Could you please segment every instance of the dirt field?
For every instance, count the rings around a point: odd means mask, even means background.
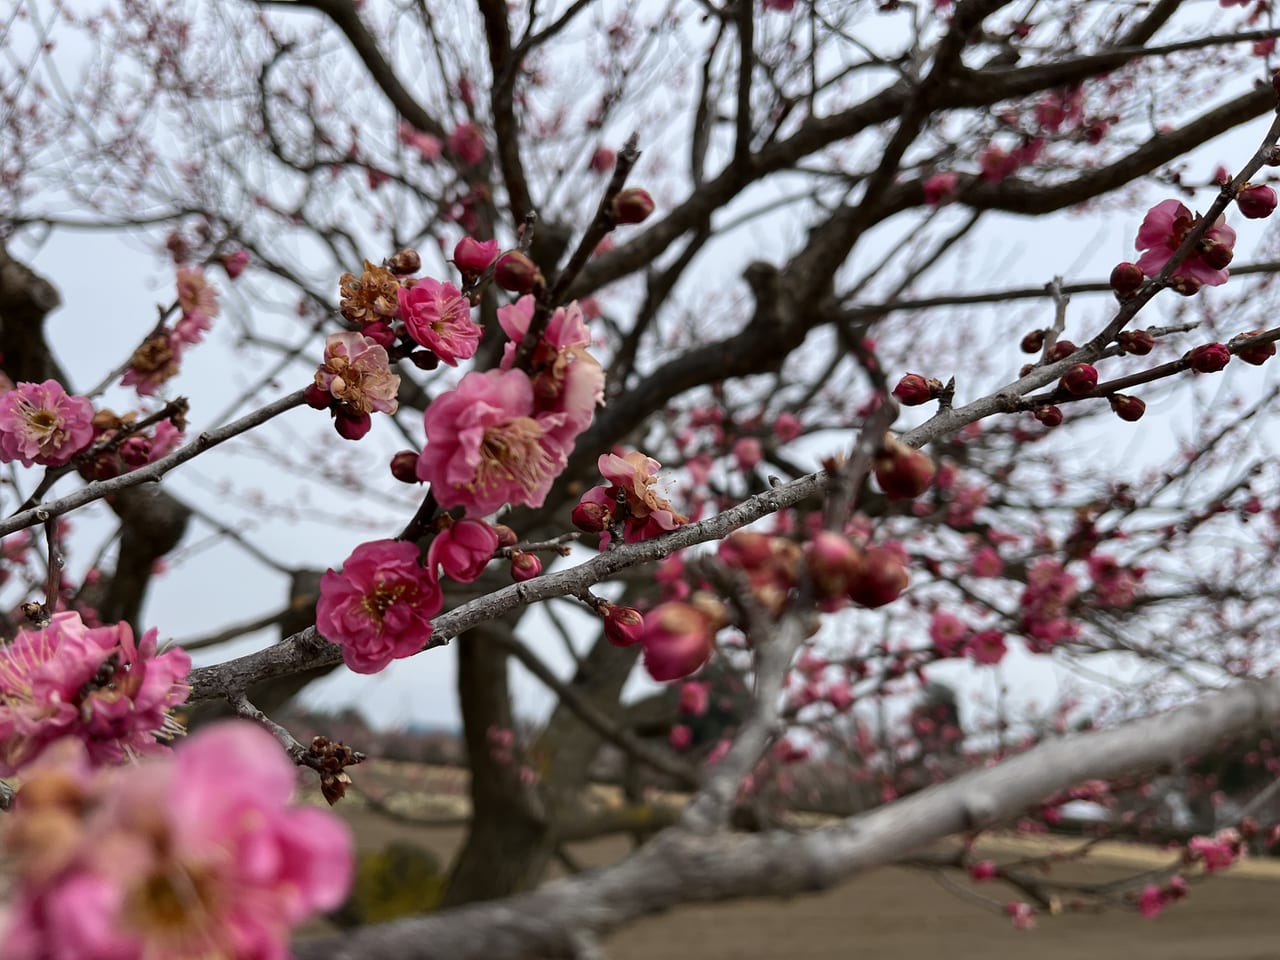
[[[1195,886],[1190,897],[1152,921],[1129,912],[1042,917],[1036,930],[1016,931],[1005,918],[940,885],[928,872],[887,867],[862,876],[832,891],[788,901],[756,901],[725,906],[693,908],[642,921],[608,939],[604,945],[609,960],[645,960],[672,955],[708,960],[827,960],[865,958],[904,960],[992,960],[1029,957],[1038,960],[1218,960],[1275,960],[1280,957],[1280,867],[1258,861],[1234,873]],[[447,861],[463,835],[458,828],[423,828],[394,823],[376,814],[348,807],[347,814],[363,848],[378,848],[391,839],[409,839],[432,850]],[[1167,861],[1167,855],[1113,845],[1086,871],[1089,878],[1106,879]],[[573,852],[586,865],[604,864],[625,855],[628,846],[624,840],[608,840],[577,846]],[[996,885],[984,884],[980,891],[993,898],[1010,899]]]

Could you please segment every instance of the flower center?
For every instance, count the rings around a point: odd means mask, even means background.
[[[401,601],[407,589],[407,584],[398,584],[391,586],[380,584],[372,591],[364,595],[362,606],[372,619],[381,627],[387,610],[394,604]]]
[[[162,864],[129,891],[124,908],[124,920],[146,939],[154,938],[187,955],[215,958],[225,956],[224,949],[215,941],[213,915],[216,904],[216,886],[209,872],[188,869],[177,863]]]
[[[486,429],[479,451],[481,460],[477,468],[472,489],[492,491],[512,482],[529,491],[536,489],[554,469],[554,459],[541,443],[544,436],[543,428],[530,417],[519,417],[503,424]]]

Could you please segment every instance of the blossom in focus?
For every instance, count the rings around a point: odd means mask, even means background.
[[[536,411],[564,414],[563,422],[555,437],[567,450],[571,449],[578,435],[591,424],[596,406],[603,403],[605,375],[602,366],[587,350],[591,343],[591,336],[577,302],[553,313],[539,342],[533,352],[530,365]],[[511,341],[505,346],[501,367],[505,370],[513,367],[516,350],[527,332],[534,313],[534,297],[524,296],[514,304],[498,309],[498,321]]]
[[[442,566],[444,575],[458,582],[472,582],[480,576],[500,545],[498,535],[490,525],[480,520],[462,518],[439,532],[428,547],[427,568],[434,576]]]
[[[522,370],[492,371],[467,373],[454,390],[443,393],[429,405],[423,417],[427,441],[418,461],[417,476],[430,484],[438,504],[446,509],[461,505],[477,516],[492,513],[505,503],[540,507],[551,485],[566,463],[565,452],[552,436],[563,424],[563,414],[534,414],[533,384]]]
[[[330,335],[326,341],[324,361],[316,373],[314,380],[316,387],[340,403],[352,414],[366,415],[372,412],[394,413],[398,408],[397,394],[401,377],[391,372],[387,351],[373,339],[351,331],[343,331]]]
[[[474,355],[483,329],[471,319],[471,305],[455,286],[424,277],[411,288],[401,287],[397,293],[402,318],[409,333],[416,342],[432,351],[446,364],[455,367],[460,359],[468,359]]]
[[[438,582],[419,563],[419,550],[412,542],[381,540],[359,545],[346,560],[340,573],[330,569],[322,576],[316,612],[316,628],[325,639],[341,646],[345,664],[356,673],[373,674],[385,668],[392,660],[410,656],[425,648],[433,632],[430,618],[439,612],[444,603]]]
[[[1185,205],[1173,198],[1155,205],[1147,214],[1138,232],[1136,246],[1142,253],[1136,264],[1149,277],[1155,277],[1170,259],[1198,220]],[[1205,233],[1198,247],[1174,270],[1173,279],[1183,278],[1213,287],[1225,283],[1230,275],[1226,267],[1231,260],[1236,239],[1235,231],[1221,218]]]
[[[668,500],[659,492],[657,472],[660,468],[660,463],[638,451],[632,451],[622,456],[615,454],[602,454],[598,459],[598,470],[610,484],[609,488],[594,487],[583,499],[594,496],[598,503],[601,499],[611,505],[616,503],[620,492],[625,498],[627,515],[624,530],[624,542],[635,542],[653,538],[687,523],[688,518],[676,511]]]
[[[158,960],[210,960],[214,958],[288,960],[290,929],[343,901],[353,870],[353,843],[347,826],[326,810],[290,805],[296,775],[292,764],[268,732],[238,719],[208,727],[181,744],[170,759],[148,761],[125,771],[110,768],[93,775],[71,763],[43,768],[30,777],[18,797],[7,838],[16,880],[2,935],[8,960]]]
[[[21,382],[0,397],[0,462],[20,461],[24,465],[61,466],[91,442],[93,434],[93,409],[91,401],[86,398],[67,394],[57,381],[51,379],[39,384]]]
[[[185,679],[190,670],[190,657],[178,647],[158,655],[156,629],[149,630],[137,643],[127,622],[93,629],[86,626],[77,612],[60,612],[41,630],[20,630],[10,643],[0,648],[0,776],[12,776],[37,758],[53,741],[71,737],[83,743],[91,764],[120,763],[131,757],[164,751],[158,742],[182,731],[170,712],[186,700],[189,691]]]

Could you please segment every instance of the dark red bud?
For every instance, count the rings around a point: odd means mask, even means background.
[[[1237,196],[1237,204],[1240,211],[1243,216],[1250,219],[1261,219],[1270,216],[1277,206],[1277,194],[1270,186],[1249,184],[1240,190]]]
[[[1200,250],[1201,259],[1212,268],[1216,270],[1225,268],[1232,262],[1234,255],[1234,250],[1232,246],[1209,239],[1201,241]],[[1199,289],[1200,285],[1197,281],[1194,292]],[[1184,278],[1190,280],[1193,278]]]
[[[1028,332],[1022,339],[1020,343],[1020,348],[1022,352],[1029,354],[1034,354],[1040,352],[1043,348],[1045,333],[1043,329]]]
[[[1110,277],[1110,285],[1117,295],[1123,298],[1131,295],[1140,288],[1144,280],[1144,274],[1137,264],[1130,262],[1121,262],[1114,267]]]
[[[1192,370],[1198,373],[1211,373],[1220,371],[1230,362],[1231,354],[1227,346],[1221,343],[1210,343],[1201,345],[1188,352],[1186,358]]]
[[[532,292],[544,284],[544,278],[534,262],[525,253],[518,251],[510,251],[502,256],[495,267],[494,280],[502,288],[522,295]]]
[[[1170,282],[1170,288],[1180,295],[1189,297],[1194,295],[1200,290],[1203,285],[1201,281],[1193,277],[1185,276],[1174,276]]]
[[[308,406],[318,410],[328,409],[332,403],[334,399],[330,393],[314,383],[307,386],[304,390],[304,400]]]
[[[1041,423],[1047,427],[1057,427],[1062,423],[1064,418],[1061,409],[1051,404],[1037,408],[1032,415]]]
[[[919,374],[909,373],[904,375],[892,392],[895,397],[904,405],[911,406],[923,404],[935,398],[942,387],[941,383],[935,379],[928,379]]]
[[[1242,361],[1255,366],[1261,365],[1277,353],[1277,347],[1273,340],[1235,348],[1235,355]],[[1243,341],[1260,335],[1265,331],[1259,330],[1254,330],[1239,335],[1231,340],[1233,346],[1239,341]]]
[[[409,354],[408,358],[415,367],[421,370],[427,371],[436,369],[440,363],[439,358],[433,351],[422,349],[424,350],[416,350]]]
[[[1152,350],[1155,344],[1155,337],[1146,330],[1122,331],[1117,338],[1117,344],[1127,353],[1142,356],[1148,355]]]
[[[606,602],[600,609],[604,626],[604,634],[610,643],[618,647],[628,647],[639,641],[643,628],[643,615],[634,608],[619,606]]]
[[[857,574],[850,583],[848,595],[853,602],[868,608],[880,607],[895,600],[909,584],[909,575],[899,555],[894,551],[884,547],[874,546],[865,551]]]
[[[339,435],[346,439],[354,441],[359,440],[368,433],[371,428],[372,420],[369,414],[352,414],[338,408],[335,415],[334,426]]]
[[[1062,387],[1072,394],[1079,396],[1089,393],[1096,385],[1098,381],[1098,374],[1096,368],[1089,364],[1082,363],[1071,367],[1063,376],[1061,382]]]
[[[419,457],[417,453],[411,450],[403,450],[392,456],[390,463],[390,471],[394,478],[403,483],[414,484],[421,482],[417,476],[416,470]]]
[[[612,205],[612,210],[615,223],[622,224],[637,224],[643,222],[653,213],[655,206],[653,199],[647,191],[639,188],[629,188],[620,192],[614,199]]]
[[[932,481],[936,470],[934,463],[924,452],[910,447],[889,436],[880,453],[875,457],[875,477],[888,499],[912,499],[923,493]]]
[[[491,528],[498,537],[499,547],[511,547],[515,546],[518,540],[514,530],[506,524],[490,524]]]
[[[1070,340],[1063,339],[1055,342],[1051,348],[1047,356],[1047,362],[1052,363],[1065,359],[1078,349],[1076,345]]]
[[[538,576],[542,573],[542,563],[536,555],[513,549],[511,556],[511,575],[516,582],[523,582]]]
[[[574,508],[571,515],[571,521],[575,527],[588,533],[600,533],[607,529],[613,521],[613,510],[607,505],[589,501],[582,501]]]
[[[1121,419],[1130,422],[1135,422],[1144,416],[1146,406],[1140,398],[1118,394],[1108,397],[1113,412]]]

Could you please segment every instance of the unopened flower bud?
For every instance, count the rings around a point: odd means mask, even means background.
[[[417,476],[416,471],[419,455],[411,450],[403,450],[392,456],[390,463],[390,471],[394,478],[403,483],[414,484],[421,482]]]
[[[1032,415],[1041,423],[1047,427],[1057,427],[1062,423],[1064,418],[1061,409],[1051,404],[1037,408]]]
[[[655,204],[650,194],[645,190],[638,188],[628,188],[621,191],[614,199],[612,205],[612,212],[615,223],[622,224],[638,224],[647,219],[654,212]]]
[[[1198,373],[1209,373],[1221,371],[1229,362],[1231,357],[1229,349],[1223,343],[1210,343],[1198,346],[1189,351],[1186,358],[1192,370]]]
[[[1051,348],[1046,358],[1049,363],[1057,362],[1066,358],[1076,351],[1079,348],[1070,340],[1062,339],[1055,342]]]
[[[118,448],[118,453],[122,461],[130,466],[136,468],[144,465],[149,461],[151,446],[150,441],[147,437],[135,434],[122,441]]]
[[[1263,364],[1277,352],[1275,341],[1266,341],[1236,348],[1235,355],[1242,361],[1255,366]],[[1231,340],[1232,344],[1261,335],[1265,331],[1259,330],[1254,330],[1239,335]]]
[[[589,162],[589,166],[592,171],[599,173],[607,172],[613,168],[616,160],[616,155],[614,151],[610,149],[601,147],[595,150],[592,155]]]
[[[1187,276],[1174,276],[1170,282],[1169,287],[1175,292],[1183,296],[1189,297],[1194,295],[1201,289],[1203,285],[1201,281],[1193,277]]]
[[[409,361],[417,368],[421,370],[428,371],[436,369],[439,365],[440,360],[437,354],[429,350],[414,350],[408,357]]]
[[[1144,272],[1133,262],[1121,262],[1114,267],[1110,276],[1110,285],[1117,295],[1123,298],[1131,295],[1140,288],[1144,280]]]
[[[221,263],[229,279],[235,281],[247,266],[249,261],[249,254],[243,250],[239,250],[233,253],[222,256]]]
[[[919,374],[909,373],[903,376],[891,393],[904,405],[911,406],[923,404],[935,398],[942,387],[941,383],[935,379],[929,379]]]
[[[929,485],[936,471],[933,461],[922,451],[910,447],[891,437],[887,437],[883,449],[876,455],[874,469],[877,480],[888,499],[911,499],[920,495]]]
[[[396,334],[387,322],[379,320],[362,326],[360,333],[374,341],[385,349],[390,350],[396,341]]]
[[[1098,381],[1098,374],[1096,368],[1089,364],[1080,363],[1070,368],[1064,375],[1061,380],[1062,387],[1072,394],[1078,396],[1089,393],[1096,385]]]
[[[1140,356],[1148,355],[1152,350],[1155,344],[1155,337],[1146,330],[1134,330],[1132,331],[1122,331],[1117,338],[1118,345],[1127,353]]]
[[[575,527],[588,533],[600,533],[607,529],[613,521],[613,511],[608,505],[583,499],[573,510],[571,516],[571,521]]]
[[[615,646],[620,647],[631,646],[640,640],[644,622],[643,615],[635,608],[619,606],[606,602],[600,607],[606,639]]]
[[[411,248],[406,248],[395,254],[387,260],[387,268],[393,273],[401,276],[416,273],[421,267],[421,259],[419,253]]]
[[[1043,347],[1045,336],[1045,332],[1042,328],[1026,333],[1020,343],[1020,348],[1022,352],[1029,354],[1034,354],[1040,352]]]
[[[372,420],[370,414],[355,414],[338,407],[335,411],[334,426],[339,435],[346,439],[354,441],[359,440],[371,430]]]
[[[523,582],[538,576],[542,573],[542,563],[536,555],[513,549],[511,556],[511,575],[516,582]]]
[[[328,409],[333,401],[333,397],[329,392],[313,382],[304,389],[304,400],[306,404],[314,409],[321,410]]]
[[[468,236],[462,238],[455,247],[453,254],[453,262],[465,279],[479,276],[497,259],[500,249],[497,240],[480,242]]]
[[[1200,243],[1200,258],[1213,269],[1224,269],[1232,262],[1234,255],[1234,247],[1206,236]],[[1182,280],[1184,287],[1195,287],[1183,295],[1190,295],[1199,290],[1202,285],[1199,281],[1189,277],[1180,277],[1174,276],[1171,286]],[[1174,286],[1181,294],[1183,291]]]
[[[845,594],[853,578],[859,574],[863,554],[846,537],[830,531],[820,531],[806,547],[807,570],[819,599],[824,599]]]
[[[510,526],[503,524],[490,524],[491,528],[498,538],[498,543],[499,547],[514,547],[518,542],[518,538],[515,532]]]
[[[504,289],[523,295],[531,292],[543,285],[544,279],[536,264],[527,255],[520,251],[510,251],[499,259],[495,268],[494,277],[496,283]]]
[[[1240,190],[1237,196],[1237,205],[1242,215],[1249,219],[1262,219],[1270,216],[1277,206],[1277,195],[1274,189],[1269,186],[1249,184]]]
[[[1135,422],[1144,416],[1146,404],[1140,398],[1118,394],[1114,394],[1108,398],[1113,411],[1120,419],[1130,422]]]
[[[895,551],[882,546],[873,546],[864,551],[858,572],[849,584],[848,595],[853,602],[868,608],[876,608],[892,602],[905,590],[909,582],[909,576],[899,554]]]
[[[678,679],[694,673],[709,659],[714,648],[715,625],[705,612],[690,604],[681,602],[669,602],[656,607],[645,616],[640,641],[644,648],[644,664],[652,678],[661,682]]]

